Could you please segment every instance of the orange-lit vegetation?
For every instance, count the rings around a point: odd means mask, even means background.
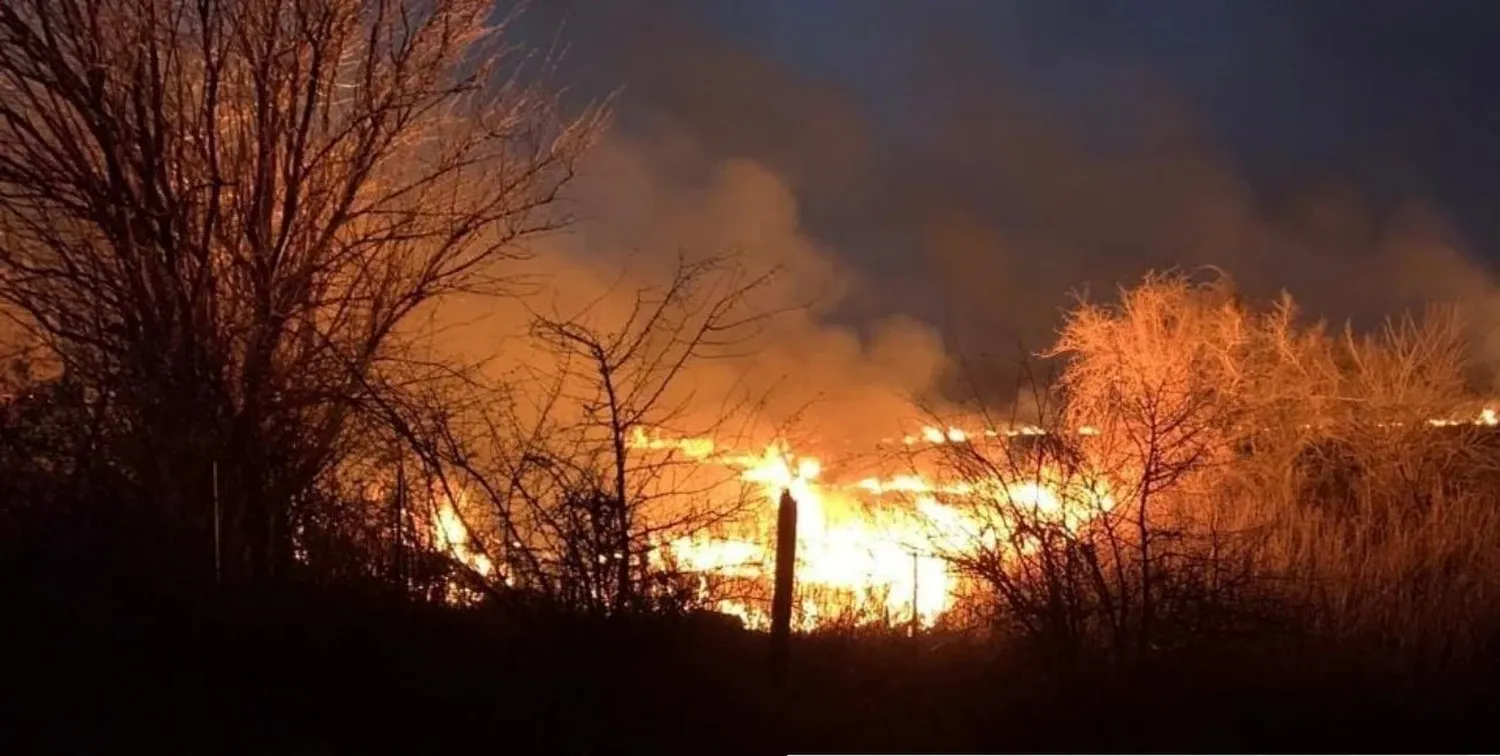
[[[6,2],[0,18],[0,301],[68,381],[90,395],[88,411],[112,418],[81,431],[120,481],[120,495],[153,502],[200,542],[219,541],[219,574],[234,582],[257,582],[288,568],[297,531],[320,544],[351,533],[329,530],[343,515],[326,497],[314,495],[334,469],[405,441],[393,417],[411,386],[452,374],[452,368],[425,360],[412,316],[457,292],[506,293],[514,286],[505,268],[526,257],[525,239],[563,225],[553,201],[602,121],[595,110],[567,118],[539,77],[518,75],[521,54],[504,33],[510,20],[486,0],[195,4],[157,0],[103,2]],[[217,496],[217,526],[198,502]]]
[[[566,225],[554,203],[603,122],[594,108],[574,117],[518,62],[484,0],[27,1],[0,4],[0,302],[50,371],[7,365],[0,391],[0,534],[7,556],[40,554],[47,601],[57,569],[175,596],[354,596],[447,618],[500,617],[551,643],[543,617],[608,628],[717,611],[758,630],[769,623],[777,499],[787,491],[799,505],[793,626],[811,635],[899,633],[1026,649],[1053,682],[1084,668],[1132,670],[1176,649],[1243,642],[1350,648],[1444,672],[1478,662],[1500,631],[1500,418],[1471,383],[1467,333],[1456,312],[1437,308],[1366,335],[1306,321],[1288,296],[1264,306],[1246,300],[1227,278],[1152,273],[1108,303],[1078,301],[1042,359],[1058,372],[1011,387],[972,386],[972,395],[908,397],[911,417],[887,417],[886,442],[850,453],[839,429],[778,406],[775,383],[700,380],[707,365],[733,375],[776,340],[787,297],[762,297],[782,279],[745,257],[683,254],[661,279],[563,298],[573,309],[521,296],[528,240]],[[525,331],[495,335],[503,375],[439,357],[419,317],[458,295],[524,299]],[[595,716],[630,696],[616,697],[558,708]]]
[[[1464,386],[1463,339],[1454,314],[1436,309],[1421,321],[1400,319],[1369,338],[1301,322],[1288,298],[1262,310],[1243,304],[1226,281],[1163,274],[1125,291],[1118,305],[1081,304],[1073,310],[1052,353],[1065,364],[1057,384],[1038,388],[1043,416],[1025,424],[993,422],[976,410],[963,422],[929,424],[874,453],[863,468],[806,453],[781,440],[735,449],[713,438],[673,436],[642,424],[629,426],[621,447],[633,468],[655,472],[680,465],[714,479],[693,495],[710,498],[731,490],[733,506],[696,508],[716,514],[651,531],[637,542],[644,591],[650,572],[684,605],[716,608],[758,627],[766,623],[775,499],[786,489],[800,502],[797,625],[805,629],[853,624],[902,626],[933,627],[961,603],[964,618],[983,617],[1079,651],[1094,647],[1125,655],[1236,621],[1272,621],[1240,613],[1315,609],[1339,630],[1403,633],[1390,605],[1358,603],[1396,594],[1415,612],[1475,610],[1448,589],[1419,591],[1406,581],[1480,550],[1495,524],[1481,500],[1491,466],[1485,440],[1496,419]]]
[[[547,210],[601,122],[594,111],[570,121],[532,80],[501,73],[513,55],[484,2],[429,2],[417,15],[385,13],[386,4],[326,3],[260,19],[256,2],[199,8],[166,25],[147,0],[115,6],[24,4],[6,8],[0,175],[5,188],[0,296],[62,376],[54,382],[80,435],[31,455],[55,466],[84,448],[117,493],[164,517],[188,542],[213,545],[213,579],[256,581],[292,568],[390,580],[427,595],[491,599],[520,592],[598,615],[714,607],[763,624],[771,503],[785,489],[801,503],[798,625],[807,629],[843,624],[921,626],[978,617],[1072,643],[1140,651],[1171,630],[1181,604],[1233,606],[1232,591],[1340,612],[1337,628],[1392,620],[1370,595],[1433,603],[1452,591],[1411,587],[1457,559],[1479,559],[1491,518],[1480,502],[1491,463],[1481,429],[1496,418],[1466,387],[1462,324],[1438,309],[1366,337],[1302,322],[1289,299],[1252,308],[1224,281],[1155,274],[1111,304],[1079,303],[1047,356],[1062,367],[1056,381],[1031,387],[1040,415],[994,423],[990,407],[956,405],[908,428],[890,417],[890,441],[860,468],[833,445],[838,427],[765,429],[764,396],[698,397],[694,368],[760,346],[778,312],[757,297],[776,277],[730,257],[685,258],[659,287],[606,295],[616,306],[531,314],[527,357],[497,386],[462,366],[428,362],[409,316],[455,292],[514,293],[506,272],[527,237],[562,223]],[[91,21],[68,31],[89,44],[37,32],[49,11]],[[260,56],[254,34],[287,45],[283,55]],[[90,78],[93,70],[135,71],[153,86],[124,77]],[[91,154],[128,155],[100,174]],[[293,120],[249,118],[251,112],[298,114]],[[162,49],[181,53],[144,67]]]
[[[977,617],[1078,648],[1137,653],[1183,630],[1183,607],[1228,612],[1253,603],[1318,607],[1324,628],[1393,631],[1402,611],[1467,612],[1482,604],[1455,599],[1450,564],[1486,559],[1493,516],[1482,504],[1492,465],[1481,429],[1496,418],[1466,390],[1462,324],[1438,309],[1366,337],[1302,322],[1289,299],[1252,308],[1225,281],[1152,274],[1113,304],[1079,303],[1047,356],[1062,367],[1056,382],[1032,386],[1040,416],[995,423],[984,405],[947,410],[904,430],[890,417],[891,440],[861,469],[829,445],[839,428],[764,430],[762,396],[696,397],[693,369],[756,346],[779,311],[760,311],[758,294],[776,278],[729,257],[685,258],[661,286],[624,294],[625,307],[532,313],[528,355],[502,385],[480,385],[472,371],[418,359],[421,338],[404,326],[413,312],[454,292],[508,292],[502,270],[525,237],[557,224],[545,211],[599,122],[594,114],[566,121],[542,92],[473,62],[504,63],[511,52],[480,19],[488,4],[452,1],[425,5],[403,34],[365,34],[399,22],[376,6],[333,3],[262,24],[250,4],[203,10],[175,26],[153,23],[152,5],[75,8],[80,35],[129,30],[148,45],[70,47],[36,30],[42,6],[6,7],[7,77],[0,159],[5,239],[0,294],[55,363],[83,445],[52,444],[37,459],[63,459],[85,447],[123,497],[153,502],[189,542],[213,545],[213,579],[259,580],[292,567],[389,580],[419,593],[483,601],[521,593],[602,616],[713,607],[763,625],[772,501],[785,489],[800,502],[797,625],[807,629],[847,624],[925,627]],[[111,71],[162,48],[183,51],[150,71],[156,90],[110,76],[88,89],[90,56],[115,49]],[[80,127],[79,113],[120,131],[110,150],[129,152],[118,181],[93,170],[101,132]],[[149,91],[173,91],[175,120],[151,120]],[[246,30],[289,43],[285,55],[259,56]],[[251,106],[301,116],[289,121],[248,118]]]
[[[977,407],[896,435],[857,461],[821,455],[813,442],[678,434],[664,430],[688,415],[669,390],[694,360],[711,358],[702,335],[749,323],[736,308],[745,288],[709,286],[710,278],[741,273],[715,261],[682,269],[677,283],[657,294],[641,292],[630,320],[614,328],[581,320],[543,322],[537,336],[566,358],[543,388],[548,412],[484,424],[485,434],[464,436],[462,425],[436,423],[420,431],[439,441],[413,460],[425,470],[402,547],[446,555],[458,571],[440,579],[447,600],[476,601],[518,591],[597,613],[713,608],[758,629],[767,623],[776,497],[788,490],[800,504],[795,625],[804,630],[853,626],[960,629],[979,618],[1053,643],[1068,653],[1133,654],[1214,628],[1284,619],[1283,611],[1315,611],[1328,631],[1398,638],[1413,617],[1439,613],[1469,623],[1481,608],[1434,579],[1440,566],[1484,558],[1496,524],[1482,501],[1494,467],[1485,444],[1496,416],[1465,389],[1462,333],[1452,313],[1437,310],[1365,338],[1301,322],[1288,298],[1258,310],[1236,298],[1227,280],[1152,275],[1108,306],[1083,303],[1073,310],[1052,353],[1065,366],[1054,384],[1035,387],[1041,417],[1001,423]],[[381,509],[393,498],[390,479],[371,500]],[[731,293],[704,309],[703,291]]]

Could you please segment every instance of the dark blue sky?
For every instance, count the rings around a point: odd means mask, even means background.
[[[618,121],[625,131],[687,133],[710,156],[751,158],[777,173],[795,194],[806,231],[870,279],[852,309],[885,310],[894,290],[916,291],[922,317],[947,318],[983,311],[1029,334],[1053,320],[1062,291],[1080,285],[1106,286],[1133,278],[1149,266],[1219,264],[1255,290],[1289,287],[1317,311],[1361,318],[1414,298],[1449,296],[1488,273],[1468,263],[1500,257],[1500,2],[1454,0],[1336,2],[1332,0],[971,0],[555,0],[540,5],[543,22],[568,18],[569,74],[590,88],[625,85]]]
[[[1462,225],[1492,237],[1500,205],[1500,4],[1481,1],[1268,2],[1253,0],[1095,0],[993,0],[877,1],[844,0],[716,0],[695,8],[708,25],[735,43],[855,94],[871,115],[897,121],[910,95],[899,86],[913,57],[924,54],[912,38],[949,36],[972,51],[947,69],[959,79],[1003,78],[1041,98],[1105,99],[1130,93],[1108,92],[1110,67],[1145,66],[1186,103],[1249,179],[1274,184],[1331,175],[1355,182],[1384,197],[1422,193],[1463,216]]]

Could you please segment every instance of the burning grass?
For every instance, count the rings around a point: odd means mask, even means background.
[[[1450,329],[1407,322],[1370,341],[1293,326],[1286,309],[1254,313],[1175,280],[1126,293],[1132,306],[1100,310],[1074,322],[1074,372],[1047,389],[1061,399],[1029,424],[996,422],[981,411],[945,414],[858,456],[803,438],[673,434],[665,424],[561,420],[585,444],[560,448],[516,442],[491,470],[438,454],[395,467],[343,472],[360,502],[302,530],[299,553],[309,574],[320,574],[334,546],[356,545],[363,578],[400,593],[468,607],[444,616],[506,628],[505,641],[467,640],[493,660],[555,642],[557,658],[621,643],[627,651],[683,634],[733,647],[735,669],[708,687],[738,692],[747,708],[758,697],[764,640],[722,624],[726,614],[753,630],[768,623],[776,499],[787,490],[800,504],[792,691],[829,733],[860,717],[834,703],[884,681],[934,685],[1003,656],[1005,664],[973,672],[975,686],[929,703],[897,695],[878,700],[886,713],[927,705],[937,720],[977,727],[993,713],[962,708],[1003,688],[1015,703],[1072,712],[1081,698],[1099,702],[1081,722],[1113,721],[1120,701],[1148,698],[1139,676],[1167,670],[1210,687],[1275,671],[1303,691],[1325,684],[1314,676],[1359,674],[1329,687],[1331,701],[1356,688],[1411,702],[1487,662],[1500,628],[1500,517],[1492,503],[1500,486],[1500,440],[1495,409],[1459,390]],[[722,665],[729,651],[716,647],[688,659],[669,643],[651,662],[687,678]],[[662,682],[662,709],[680,717],[680,690]],[[1206,658],[1230,671],[1181,672]],[[569,666],[560,662],[534,674],[543,682]],[[588,666],[577,679],[611,677]]]
[[[1459,329],[1439,312],[1425,321],[1401,320],[1369,339],[1300,324],[1288,299],[1256,311],[1226,293],[1225,283],[1152,276],[1113,306],[1080,305],[1058,345],[1068,367],[1050,394],[1061,400],[1031,424],[995,422],[982,411],[917,427],[865,455],[821,455],[814,445],[779,438],[750,445],[710,436],[679,436],[642,423],[625,431],[622,447],[638,470],[707,470],[718,485],[693,489],[691,497],[729,496],[742,503],[710,522],[669,517],[677,499],[663,495],[639,512],[641,539],[598,560],[626,559],[672,591],[677,607],[709,607],[759,629],[767,624],[776,499],[787,490],[799,503],[794,627],[806,631],[857,628],[1000,627],[1080,653],[1088,647],[1127,657],[1200,635],[1284,625],[1290,615],[1321,633],[1450,654],[1454,643],[1477,649],[1482,632],[1438,630],[1427,618],[1441,615],[1460,629],[1497,621],[1463,597],[1494,593],[1486,570],[1500,526],[1484,502],[1500,482],[1490,441],[1498,414],[1462,391]],[[458,560],[524,590],[527,581],[511,579],[514,555],[492,554],[486,567],[453,548]],[[448,533],[439,542],[466,543]]]

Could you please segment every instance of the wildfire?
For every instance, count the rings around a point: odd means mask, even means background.
[[[432,546],[439,552],[444,553],[482,578],[492,578],[495,574],[494,564],[490,557],[474,546],[472,534],[459,512],[458,506],[467,498],[461,490],[450,494],[434,487],[433,496],[435,510],[431,523],[429,536]],[[460,604],[477,599],[478,595],[460,582],[451,581],[446,586],[447,600],[452,603]],[[506,583],[510,582],[507,576]]]
[[[909,620],[914,609],[919,622],[929,626],[948,606],[951,580],[946,564],[920,548],[920,524],[915,517],[869,511],[847,494],[822,480],[823,468],[819,459],[795,455],[783,441],[770,444],[762,454],[726,458],[726,462],[741,467],[741,478],[760,487],[763,500],[762,519],[767,525],[775,520],[775,504],[784,490],[798,502],[797,551],[797,577],[803,596],[798,605],[798,625],[807,629],[841,612],[888,619],[900,612]],[[772,558],[768,545],[772,540],[770,528],[764,528],[767,537],[755,542],[700,535],[677,539],[666,547],[678,564],[707,572],[761,580],[769,579]],[[735,598],[719,602],[718,610],[741,617],[750,626],[765,626],[767,619],[765,609]]]
[[[1116,504],[1103,480],[1088,481],[1044,467],[1026,478],[946,480],[910,471],[887,475],[831,476],[820,458],[797,454],[785,440],[774,440],[757,454],[733,451],[708,438],[675,438],[635,428],[628,442],[630,449],[678,454],[699,464],[726,466],[759,491],[749,535],[698,532],[653,538],[652,560],[660,567],[668,562],[679,572],[702,576],[703,599],[714,599],[711,578],[755,586],[743,596],[717,598],[715,609],[740,618],[753,629],[768,626],[777,501],[787,491],[798,503],[795,625],[805,630],[835,621],[907,623],[929,628],[953,608],[961,577],[942,555],[978,546],[1005,544],[1016,553],[1027,553],[1027,541],[1015,537],[1005,518],[979,519],[967,502],[999,502],[993,511],[1012,511],[1071,530],[1084,527],[1095,514],[1111,510]],[[474,544],[455,501],[439,496],[430,534],[432,544],[481,576],[495,575],[494,565]],[[996,443],[1047,432],[1033,425],[979,431],[931,426],[899,440],[904,447]],[[1500,414],[1488,407],[1470,419],[1429,420],[1433,426],[1500,426]],[[1082,436],[1097,435],[1100,430],[1085,425],[1075,431]]]
[[[1486,407],[1475,417],[1466,420],[1448,419],[1434,419],[1427,421],[1432,425],[1438,427],[1448,427],[1468,424],[1491,427],[1500,425],[1500,415],[1494,408]]]
[[[1010,483],[934,482],[912,472],[846,482],[824,479],[824,465],[816,458],[796,455],[784,441],[776,441],[758,455],[725,455],[715,461],[739,467],[741,479],[761,488],[761,538],[753,541],[698,534],[673,540],[664,547],[679,566],[708,574],[769,582],[776,503],[784,490],[798,502],[797,550],[798,626],[805,629],[842,617],[857,622],[914,622],[928,628],[952,608],[958,577],[942,555],[945,548],[994,540],[1003,535],[942,500],[946,497],[991,496],[1077,526],[1088,514],[1064,505],[1079,498],[1050,476]],[[750,627],[763,626],[769,621],[764,608],[741,599],[723,599],[716,605],[720,611],[743,618]],[[931,445],[967,443],[973,435],[960,429],[927,427],[920,438]],[[713,447],[707,441],[668,441],[636,434],[637,448],[706,450]],[[1039,429],[1027,428],[985,435],[991,438],[1037,434]],[[1091,501],[1114,505],[1111,499],[1096,494]],[[710,462],[706,452],[697,457]],[[907,446],[919,442],[908,437]]]
[[[481,576],[487,577],[493,573],[494,567],[489,557],[471,547],[471,536],[451,499],[441,496],[433,523],[432,534],[434,545],[438,550],[449,554],[455,559],[471,568]]]

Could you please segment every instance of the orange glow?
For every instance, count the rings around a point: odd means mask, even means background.
[[[482,578],[493,578],[495,574],[494,562],[486,554],[474,547],[470,531],[459,511],[458,507],[466,504],[466,497],[462,491],[456,491],[452,497],[444,494],[440,487],[435,487],[434,492],[435,511],[430,524],[429,538],[434,549],[447,555]],[[456,604],[463,604],[479,598],[477,594],[460,581],[452,580],[446,586],[447,601]]]
[[[494,570],[493,564],[489,557],[472,548],[470,544],[471,536],[452,501],[442,497],[433,521],[432,536],[435,548],[448,554],[480,575],[486,577],[492,574]]]
[[[794,454],[786,443],[777,441],[758,455],[730,455],[720,461],[740,468],[740,478],[761,488],[760,531],[765,535],[758,541],[727,539],[705,533],[673,540],[663,547],[681,568],[760,582],[769,590],[776,505],[782,491],[790,491],[799,506],[797,541],[798,627],[806,630],[839,618],[855,617],[864,622],[915,620],[928,628],[953,606],[958,577],[939,554],[985,542],[993,548],[1001,532],[995,527],[983,527],[962,509],[941,500],[946,497],[991,496],[1043,518],[1059,518],[1072,527],[1088,518],[1087,512],[1066,512],[1063,502],[1075,493],[1056,490],[1060,484],[1047,473],[1038,480],[1014,483],[932,482],[913,472],[851,481],[825,480],[820,460]],[[717,602],[718,610],[742,618],[750,627],[763,627],[769,622],[766,609],[737,599]],[[926,428],[923,437],[930,443],[963,443],[971,436],[960,429]],[[1114,503],[1106,497],[1094,496],[1106,509]],[[881,500],[889,494],[901,498]]]
[[[1044,465],[1029,478],[945,480],[909,470],[879,475],[845,473],[816,457],[798,454],[785,440],[773,441],[758,452],[736,451],[707,438],[677,438],[636,428],[628,441],[631,450],[675,453],[699,463],[727,468],[757,491],[750,524],[738,531],[663,534],[653,537],[652,562],[700,577],[701,597],[755,629],[768,626],[777,501],[785,490],[798,502],[796,628],[806,630],[837,621],[906,623],[930,627],[952,609],[961,578],[940,554],[969,553],[980,547],[1007,553],[1027,553],[1025,539],[1012,539],[1016,516],[1077,531],[1116,505],[1106,485],[1100,481],[1086,482]],[[466,505],[461,493],[455,502],[438,495],[430,535],[433,546],[485,577],[497,578],[494,563],[476,548],[461,513]],[[1007,443],[1006,439],[1045,434],[1038,426],[1021,425],[1003,429],[968,430],[930,426],[900,440],[904,446]],[[1472,418],[1429,420],[1433,426],[1500,426],[1500,413],[1487,407]],[[751,585],[747,597],[719,598],[709,588],[713,578]],[[1081,436],[1099,436],[1099,428],[1086,425],[1075,430]]]

